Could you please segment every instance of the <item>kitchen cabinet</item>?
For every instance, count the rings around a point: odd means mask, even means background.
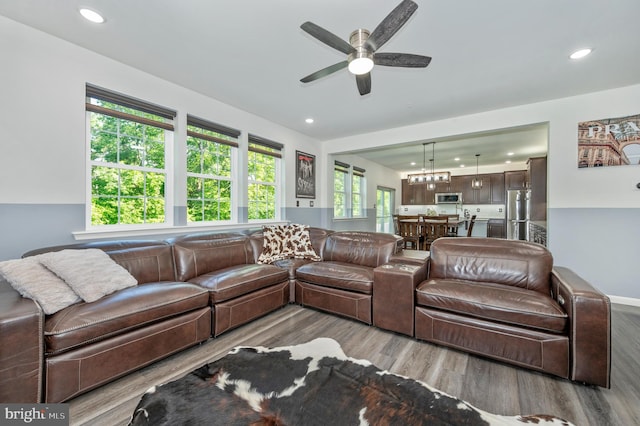
[[[462,193],[463,204],[505,204],[505,177],[504,173],[479,174],[479,176],[483,181],[483,187],[476,190],[472,188],[471,184],[476,175],[462,175],[452,176],[449,183],[437,183],[435,191],[428,191],[425,184],[421,184],[409,185],[407,179],[402,179],[402,205],[431,205],[435,203],[435,193]]]
[[[490,173],[491,193],[491,204],[505,204],[506,195],[505,190],[505,177],[504,173]]]
[[[494,238],[506,238],[506,221],[503,219],[489,219],[487,226],[487,237]]]
[[[505,186],[506,190],[517,189],[526,189],[527,185],[527,170],[519,170],[517,171],[508,171],[504,173]]]
[[[533,221],[546,221],[547,197],[547,161],[546,157],[535,157],[528,160],[528,175],[529,187],[531,191],[530,200],[530,219]]]
[[[410,185],[407,179],[402,179],[402,205],[431,205],[435,203],[435,191],[429,191],[426,184],[418,184]],[[448,191],[440,191],[444,193]]]

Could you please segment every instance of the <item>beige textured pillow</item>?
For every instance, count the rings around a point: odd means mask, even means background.
[[[80,297],[63,281],[39,262],[40,255],[21,259],[11,260],[0,262],[0,272],[11,285],[17,291],[24,297],[34,300],[41,306],[46,315],[52,314],[71,305],[82,301]]]
[[[290,236],[291,230],[288,225],[274,225],[270,226],[263,226],[263,250],[258,259],[258,263],[265,264],[269,264],[275,262],[275,261],[294,257],[294,252]]]
[[[315,251],[311,243],[308,225],[293,224],[289,225],[291,231],[290,236],[295,258],[312,260],[317,261],[322,260]]]
[[[47,253],[40,255],[40,262],[61,278],[86,302],[92,302],[121,289],[137,285],[137,281],[128,271],[118,264],[103,251],[99,249],[84,249],[78,250],[66,249],[61,251]]]

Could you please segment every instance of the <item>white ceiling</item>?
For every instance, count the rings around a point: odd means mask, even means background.
[[[372,72],[372,92],[360,97],[353,77],[346,69],[306,85],[298,80],[310,73],[345,59],[343,54],[318,41],[300,29],[302,23],[309,20],[346,40],[357,27],[372,30],[401,0],[215,0],[138,0],[116,1],[82,0],[0,0],[0,14],[305,134],[321,141],[345,136],[640,83],[640,0],[526,0],[415,0],[420,7],[403,28],[378,51],[412,53],[434,58],[427,69],[408,69],[377,66]],[[409,159],[397,153],[376,153],[377,161],[402,171]],[[77,13],[80,5],[100,11],[108,21],[100,25],[88,23]],[[531,132],[519,131],[504,137],[527,151]],[[567,54],[581,47],[594,47],[593,54],[579,61],[570,61]],[[408,156],[422,158],[422,141],[418,141]],[[481,158],[490,161],[489,145]],[[316,120],[311,126],[303,121],[309,116]]]

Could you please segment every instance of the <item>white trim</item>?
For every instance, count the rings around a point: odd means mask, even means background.
[[[610,295],[608,296],[611,302],[614,303],[632,306],[640,307],[640,299],[636,298],[625,297],[619,296],[612,296]]]
[[[133,230],[100,230],[80,231],[72,233],[75,240],[91,240],[109,238],[118,238],[138,236],[145,236],[188,233],[227,230],[242,230],[260,227],[264,225],[285,225],[289,223],[288,221],[260,221],[257,223],[249,223],[235,224],[200,226],[173,226],[167,227],[163,226],[159,226],[147,228],[141,228]]]

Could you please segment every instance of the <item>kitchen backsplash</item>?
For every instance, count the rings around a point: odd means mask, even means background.
[[[410,215],[421,214],[429,214],[430,212],[434,212],[438,214],[458,214],[462,217],[464,217],[464,211],[468,210],[470,216],[475,214],[479,218],[502,219],[506,219],[506,210],[505,205],[491,204],[481,204],[477,205],[473,204],[465,204],[461,206],[453,204],[440,204],[438,205],[401,205],[398,209],[397,213]]]

